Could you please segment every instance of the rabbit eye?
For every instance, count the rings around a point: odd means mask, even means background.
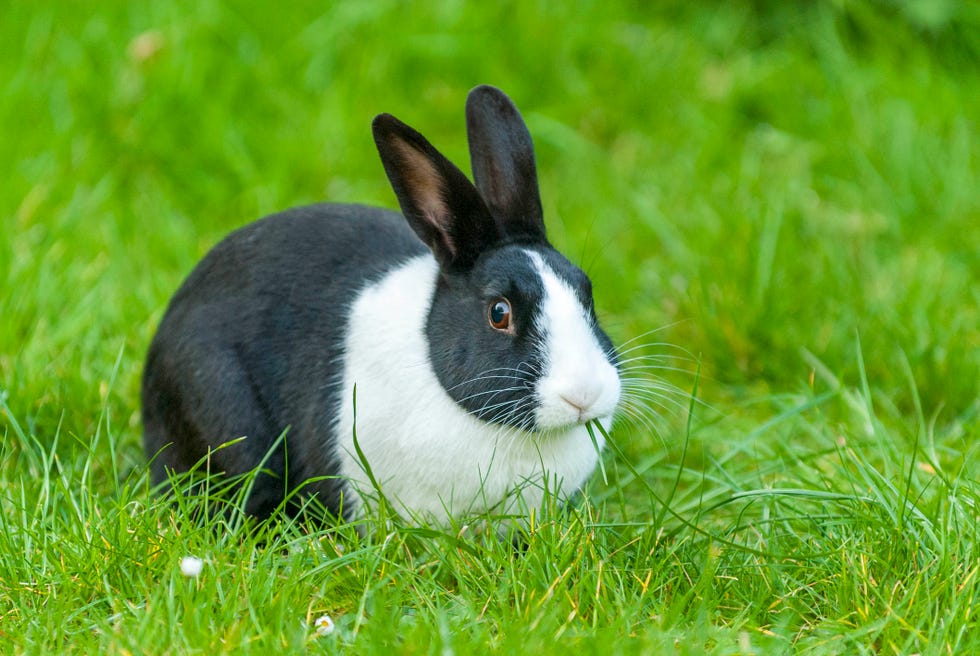
[[[494,329],[507,332],[510,328],[512,312],[510,302],[504,298],[499,298],[490,303],[488,314],[489,323]]]

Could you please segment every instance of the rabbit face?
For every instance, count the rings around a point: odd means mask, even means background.
[[[612,359],[612,344],[595,322],[590,281],[584,273],[551,248],[511,245],[492,251],[478,261],[468,276],[442,276],[438,282],[427,327],[430,358],[441,384],[456,403],[483,420],[531,431],[557,430],[594,419],[610,417],[620,397],[620,380]],[[506,324],[495,325],[495,319],[503,317],[506,309]]]

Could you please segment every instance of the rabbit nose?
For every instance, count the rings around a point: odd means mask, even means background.
[[[601,390],[598,385],[580,385],[568,388],[559,393],[559,396],[567,403],[578,410],[580,418],[584,416],[592,407],[600,395]]]

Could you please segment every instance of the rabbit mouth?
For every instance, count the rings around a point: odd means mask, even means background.
[[[543,377],[538,381],[536,390],[537,404],[534,414],[534,425],[541,430],[555,430],[583,425],[591,421],[598,420],[605,422],[612,417],[619,402],[621,391],[621,384],[617,369],[603,359],[587,373],[569,377],[566,371],[556,371]]]
[[[566,429],[587,424],[591,421],[599,421],[605,425],[610,422],[615,408],[604,405],[600,407],[594,406],[582,408],[563,399],[559,402],[540,406],[535,414],[535,426],[537,430],[546,432],[550,431]]]
[[[563,394],[551,395],[551,400],[543,400],[540,393],[528,394],[502,402],[491,404],[468,411],[481,420],[490,423],[507,426],[535,433],[559,432],[597,420],[607,423],[614,413],[618,393],[610,394],[607,390],[590,391],[586,395],[567,391]]]

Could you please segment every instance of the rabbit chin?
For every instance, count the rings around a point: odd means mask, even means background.
[[[482,513],[525,513],[540,506],[548,493],[562,500],[577,491],[593,472],[600,455],[584,424],[578,423],[542,434],[486,422],[466,411],[448,395],[431,368],[424,329],[425,313],[418,313],[419,290],[433,290],[438,270],[432,256],[413,258],[361,292],[353,304],[348,326],[342,398],[337,429],[338,456],[342,475],[357,493],[344,499],[345,509],[358,516],[376,495],[372,478],[406,518],[445,524],[451,520]]]

